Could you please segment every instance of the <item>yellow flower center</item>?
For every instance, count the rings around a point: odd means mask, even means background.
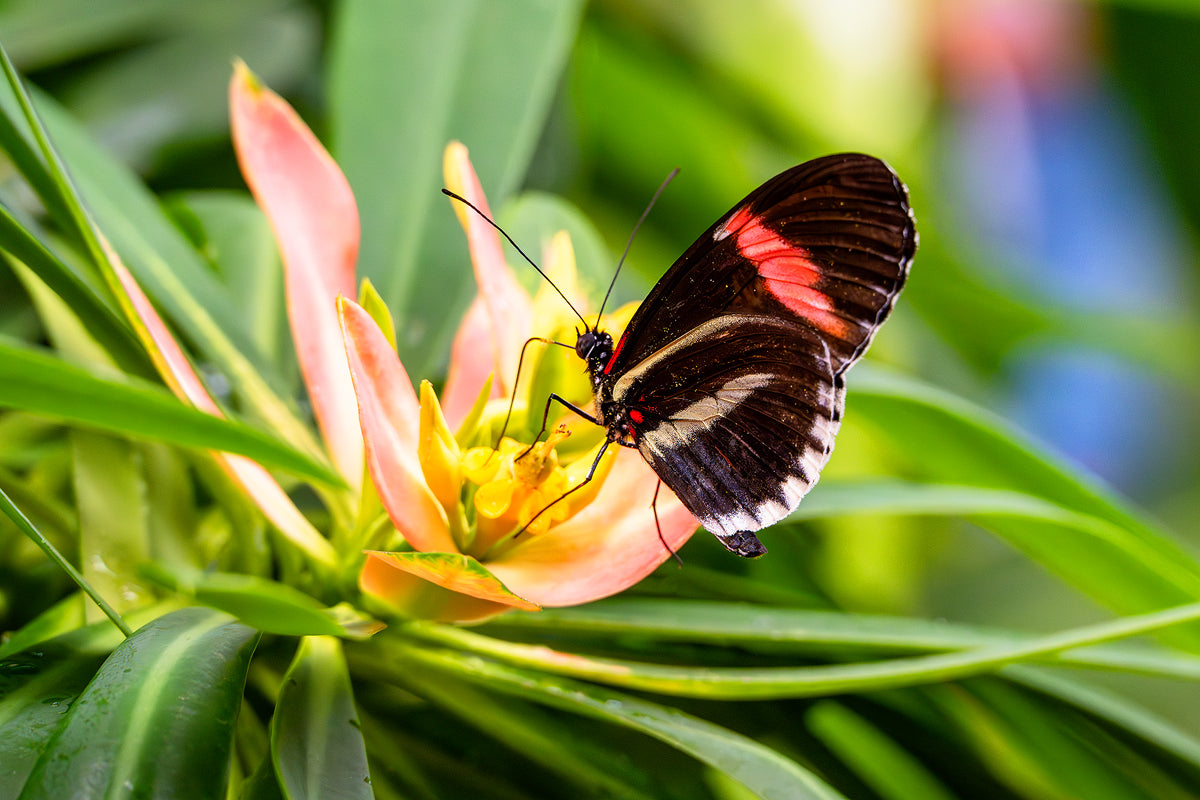
[[[474,549],[487,548],[503,537],[521,531],[530,535],[540,535],[571,515],[571,506],[565,502],[558,502],[572,486],[572,479],[560,464],[554,447],[570,434],[563,427],[551,433],[547,440],[529,446],[509,438],[502,439],[498,449],[483,447],[472,448],[464,454],[461,462],[464,479],[478,486],[474,496],[474,504],[477,515],[477,531]]]

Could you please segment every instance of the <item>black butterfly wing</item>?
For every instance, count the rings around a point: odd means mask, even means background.
[[[827,343],[813,327],[789,319],[747,314],[728,314],[703,323],[622,374],[613,385],[613,401],[623,406],[633,429],[633,439],[646,461],[705,527],[733,551],[746,557],[766,552],[752,532],[778,521],[792,511],[815,482],[831,451],[840,422],[844,391]]]
[[[904,284],[918,241],[905,187],[884,161],[863,154],[839,154],[809,161],[784,172],[757,188],[703,234],[670,268],[635,313],[604,372],[618,375],[705,321],[727,313],[748,313],[802,321],[819,332],[828,344],[838,375],[862,355]]]

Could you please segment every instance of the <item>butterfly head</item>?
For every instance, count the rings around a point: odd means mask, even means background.
[[[613,343],[611,335],[603,331],[587,329],[578,335],[575,350],[579,357],[590,364],[597,362],[605,365],[610,357],[611,359]]]

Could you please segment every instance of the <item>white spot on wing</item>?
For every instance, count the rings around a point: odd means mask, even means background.
[[[756,373],[737,377],[722,385],[714,394],[703,397],[680,411],[672,415],[672,422],[697,423],[706,428],[718,419],[721,414],[727,413],[750,396],[754,390],[762,388],[771,383],[773,376],[765,373]]]
[[[828,459],[829,452],[819,453],[809,448],[804,453],[799,464],[797,473],[790,476],[779,488],[784,502],[773,499],[765,501],[753,509],[742,509],[735,513],[719,517],[711,516],[699,518],[704,527],[713,532],[723,535],[731,535],[741,531],[754,532],[783,520],[797,508],[802,499],[815,484],[820,470]],[[811,474],[814,480],[811,484],[803,477],[804,473]]]

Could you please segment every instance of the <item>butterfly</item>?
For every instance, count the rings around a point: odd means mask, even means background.
[[[787,517],[816,482],[831,453],[843,413],[846,372],[863,354],[893,307],[909,271],[919,241],[905,186],[886,163],[866,154],[838,154],[812,160],[783,172],[750,193],[695,241],[658,281],[616,342],[608,332],[585,325],[574,347],[586,364],[594,395],[594,416],[570,406],[607,430],[606,443],[636,448],[660,479],[719,542],[738,556],[758,557],[767,551],[754,533]]]

